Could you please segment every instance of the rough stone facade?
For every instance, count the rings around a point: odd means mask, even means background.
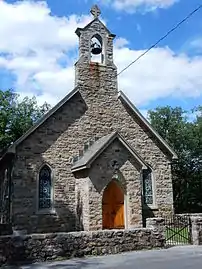
[[[127,251],[156,248],[164,247],[165,241],[163,234],[155,232],[151,229],[141,228],[143,229],[125,230],[119,230],[84,232],[63,233],[45,234],[38,234],[21,237],[15,237],[8,236],[0,237],[0,266],[4,264],[13,264],[25,262],[30,262],[30,263],[42,261],[48,261],[56,259],[65,259],[73,257],[81,257],[87,255],[97,255],[114,254]]]
[[[102,229],[102,198],[103,190],[114,176],[114,172],[109,163],[114,159],[118,160],[119,168],[120,183],[125,195],[124,207],[125,213],[125,228],[142,227],[143,218],[157,216],[173,211],[173,197],[171,173],[171,156],[146,126],[128,106],[118,96],[117,77],[117,71],[113,61],[113,36],[97,18],[83,29],[78,30],[80,58],[76,64],[76,86],[78,90],[75,94],[21,142],[16,147],[15,159],[12,177],[14,185],[12,204],[12,219],[15,230],[25,230],[29,233],[44,232],[64,232],[79,230],[97,230]],[[71,170],[73,156],[78,156],[79,152],[83,151],[85,144],[95,137],[102,137],[114,131],[119,132],[124,138],[137,152],[152,169],[154,180],[154,204],[152,208],[142,204],[141,170],[136,161],[118,141],[114,141],[94,162],[90,168],[73,174]],[[37,213],[38,177],[39,169],[46,162],[53,170],[54,193],[54,211],[44,214]],[[91,36],[96,33],[103,37],[104,50],[104,62],[100,64],[89,62],[89,52]]]
[[[83,212],[83,217],[82,221],[85,230],[95,230],[102,229],[102,202],[103,192],[105,188],[109,183],[115,177],[113,168],[110,166],[110,162],[114,159],[119,160],[119,183],[125,195],[125,227],[129,228],[140,227],[142,226],[142,206],[141,197],[142,189],[140,177],[140,168],[138,164],[134,162],[130,155],[122,145],[118,141],[114,141],[104,153],[94,162],[92,167],[88,173],[86,174],[86,178],[80,178],[80,174],[78,174],[77,192],[82,199],[77,201],[84,207],[81,211]],[[79,205],[76,207],[79,208]]]

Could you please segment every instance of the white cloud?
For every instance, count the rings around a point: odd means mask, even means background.
[[[22,1],[9,4],[4,1],[0,1],[0,16],[1,20],[0,29],[0,67],[9,70],[16,78],[15,89],[23,95],[27,93],[34,93],[39,92],[46,100],[54,103],[66,94],[72,87],[74,78],[73,63],[75,57],[72,58],[72,53],[75,53],[75,49],[78,37],[74,33],[77,27],[81,27],[87,24],[90,20],[90,16],[82,16],[72,15],[68,17],[57,17],[51,15],[51,11],[45,2]],[[51,94],[55,97],[53,98],[49,95]]]
[[[80,16],[72,15],[68,17],[60,17],[52,16],[50,10],[46,4],[41,2],[26,2],[22,1],[13,4],[9,4],[5,2],[0,2],[0,16],[2,19],[0,27],[0,68],[7,70],[16,77],[15,89],[23,96],[37,94],[40,103],[46,101],[53,105],[67,94],[74,86],[74,63],[77,57],[76,51],[78,42],[75,32],[76,27],[82,27],[90,21],[90,16]],[[119,88],[125,92],[136,105],[146,105],[151,101],[160,98],[168,98],[172,96],[180,99],[188,97],[195,97],[202,96],[202,78],[201,74],[202,66],[202,57],[191,58],[184,54],[176,55],[168,48],[155,48],[133,65],[119,77]],[[122,69],[143,52],[135,50],[129,49],[130,44],[125,38],[116,39],[115,46],[115,62],[119,70]],[[8,89],[12,86],[8,84]]]
[[[117,38],[114,43],[114,46],[118,49],[125,47],[127,45],[129,45],[128,39],[127,41],[125,38]]]
[[[202,66],[202,57],[189,58],[186,54],[175,55],[173,51],[168,48],[154,48],[137,62],[120,75],[119,80],[119,88],[124,90],[136,105],[142,105],[159,98],[174,97],[181,99],[188,97],[197,97],[202,96],[202,78],[201,74]],[[131,50],[126,47],[115,49],[115,61],[120,70],[121,70],[130,63],[132,59],[136,59],[144,51],[139,51]]]
[[[75,30],[78,25],[82,25],[89,22],[89,16],[80,16],[73,15],[67,18],[62,18],[51,16],[51,12],[46,3],[44,2],[19,1],[14,4],[9,4],[1,0],[0,5],[0,16],[1,20],[0,29],[0,36],[5,38],[0,41],[0,51],[5,52],[20,53],[27,54],[32,52],[34,53],[42,48],[50,50],[63,49],[68,50],[75,46],[76,42],[74,31],[70,31],[70,28]]]
[[[101,0],[101,2],[111,6],[117,10],[121,10],[125,11],[129,13],[133,13],[139,10],[146,12],[152,11],[158,8],[168,8],[180,0]]]

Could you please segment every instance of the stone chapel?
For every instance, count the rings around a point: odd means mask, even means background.
[[[98,7],[94,6],[91,11],[93,18],[91,22],[83,28],[77,28],[75,32],[79,40],[79,58],[75,65],[75,88],[44,116],[26,133],[11,145],[0,160],[0,218],[1,223],[7,222],[12,224],[13,229],[29,233],[64,232],[83,230],[88,231],[106,229],[128,229],[143,226],[146,218],[167,214],[173,212],[173,195],[171,166],[173,159],[177,158],[176,154],[143,116],[122,91],[118,90],[117,79],[117,69],[113,60],[113,42],[115,37],[99,19],[100,11]],[[144,89],[140,90],[144,95]]]

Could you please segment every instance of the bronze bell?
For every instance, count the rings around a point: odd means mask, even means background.
[[[99,54],[102,52],[102,49],[100,45],[95,42],[95,44],[94,42],[91,46],[91,50],[92,54],[98,55]]]

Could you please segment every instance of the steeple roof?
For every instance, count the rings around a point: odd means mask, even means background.
[[[116,36],[116,35],[111,33],[108,29],[101,21],[99,18],[99,16],[101,13],[101,12],[98,6],[97,5],[93,5],[95,6],[92,6],[90,13],[94,16],[94,19],[88,24],[83,28],[77,28],[75,32],[80,38],[80,36],[82,31],[86,31],[93,23],[98,22],[104,27],[106,31],[109,35],[110,37],[115,38]]]

